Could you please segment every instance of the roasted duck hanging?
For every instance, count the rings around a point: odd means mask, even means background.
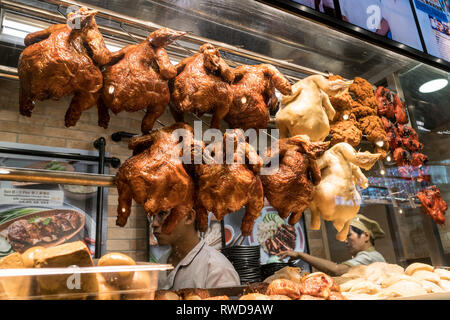
[[[154,123],[164,112],[170,101],[170,94],[168,81],[177,75],[176,67],[172,64],[164,47],[183,36],[185,32],[176,31],[166,28],[162,28],[152,32],[142,43],[135,45],[130,45],[113,54],[112,59],[103,72],[104,84],[98,104],[99,110],[99,125],[107,129],[109,121],[109,110],[116,114],[122,111],[133,112],[146,109],[146,113],[142,121],[141,130],[144,134],[152,130]]]
[[[321,179],[320,170],[315,159],[323,154],[329,145],[329,142],[311,142],[307,135],[299,135],[291,138],[280,139],[278,145],[278,153],[270,148],[266,151],[266,155],[267,159],[279,157],[279,168],[271,174],[265,175],[261,175],[265,196],[271,205],[277,210],[280,217],[284,219],[289,218],[288,222],[292,225],[298,222],[302,215],[304,210],[307,209],[314,196],[314,189],[319,183]]]
[[[155,130],[146,135],[132,137],[129,143],[129,148],[133,150],[133,156],[124,162],[117,172],[115,180],[119,195],[118,216],[115,224],[124,227],[131,212],[132,199],[142,206],[150,217],[162,211],[171,211],[162,228],[162,233],[171,233],[180,219],[187,214],[194,206],[194,182],[186,170],[183,163],[183,150],[191,150],[193,142],[193,129],[188,125],[181,123],[177,123],[159,130]],[[183,143],[190,144],[180,149],[180,135],[174,134],[178,129],[187,135],[183,137]]]
[[[195,166],[199,205],[215,215],[216,219],[220,221],[227,214],[237,211],[245,205],[245,213],[241,225],[241,231],[244,236],[248,236],[252,231],[254,222],[259,215],[263,207],[264,201],[263,187],[260,179],[258,175],[263,163],[262,159],[258,155],[255,149],[245,141],[244,135],[242,130],[236,129],[224,134],[223,140],[212,144],[205,148],[205,158],[210,159],[209,163],[197,165]]]
[[[172,113],[176,121],[184,122],[184,113],[191,112],[200,116],[208,112],[212,113],[211,127],[219,130],[221,121],[228,112],[233,98],[233,95],[230,84],[234,81],[234,75],[233,71],[221,57],[218,49],[208,43],[201,46],[198,52],[192,56],[184,59],[177,66],[177,75],[175,79],[171,81],[171,89],[172,95],[170,104]]]
[[[20,114],[30,117],[36,101],[51,99],[58,100],[65,96],[74,95],[65,116],[65,123],[67,127],[76,125],[83,111],[95,106],[99,91],[103,85],[103,79],[100,66],[107,64],[110,60],[110,52],[106,47],[102,36],[98,29],[94,16],[98,12],[84,7],[75,12],[69,13],[67,20],[68,24],[54,25],[44,30],[32,33],[26,36],[25,41],[26,47],[19,57],[18,70],[20,81]],[[79,29],[71,29],[70,25],[80,27]]]
[[[278,99],[275,94],[275,89],[279,90],[283,95],[291,95],[291,86],[289,82],[281,73],[278,69],[269,64],[261,64],[256,66],[242,65],[234,69],[235,78],[231,87],[233,92],[233,100],[228,113],[225,118],[226,122],[233,128],[240,128],[244,130],[251,129],[265,129],[270,119],[269,109],[275,111],[278,104]]]

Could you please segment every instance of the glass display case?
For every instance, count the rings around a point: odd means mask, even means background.
[[[450,156],[448,147],[450,131],[449,84],[436,91],[428,92],[421,86],[436,79],[449,83],[449,70],[446,64],[431,64],[365,38],[334,28],[329,24],[276,7],[273,1],[200,0],[196,1],[176,0],[140,0],[131,5],[126,1],[16,0],[1,0],[0,57],[0,142],[45,146],[49,148],[60,147],[85,150],[98,154],[92,142],[103,136],[106,140],[105,148],[109,157],[106,166],[113,166],[108,170],[96,173],[52,172],[43,168],[19,167],[0,161],[0,179],[6,181],[45,182],[73,185],[86,185],[108,188],[105,231],[102,239],[106,244],[106,251],[124,251],[140,261],[148,260],[148,237],[152,238],[143,207],[133,204],[130,224],[124,230],[114,225],[119,198],[113,181],[117,167],[132,155],[127,146],[127,139],[140,133],[144,111],[122,113],[112,116],[110,125],[106,130],[97,126],[97,112],[94,107],[84,112],[76,126],[69,128],[64,126],[64,114],[69,101],[66,96],[58,101],[38,101],[30,118],[19,115],[18,59],[24,48],[24,38],[28,34],[58,23],[65,23],[67,14],[77,7],[85,6],[97,10],[96,21],[110,51],[115,52],[128,45],[140,42],[151,32],[162,27],[185,31],[186,35],[165,48],[174,64],[194,54],[203,43],[210,43],[220,49],[221,55],[232,68],[244,64],[272,64],[293,84],[311,75],[338,76],[350,81],[359,76],[372,84],[374,92],[383,87],[400,98],[406,110],[407,121],[404,125],[414,129],[423,148],[419,151],[429,159],[412,169],[410,165],[400,165],[392,147],[388,149],[385,157],[364,173],[368,179],[368,188],[359,189],[362,199],[359,213],[379,222],[386,235],[375,246],[389,264],[397,264],[405,268],[412,263],[419,262],[438,267],[450,266],[450,223],[448,218],[438,223],[425,213],[425,209],[417,195],[421,191],[436,185],[445,203],[450,200],[449,175],[448,168]],[[342,242],[335,239],[337,232],[331,222],[324,220],[319,230],[310,229],[312,211],[306,209],[300,232],[307,243],[301,246],[303,251],[338,262],[352,258]],[[186,113],[185,121],[193,126],[200,121],[203,131],[209,128],[212,114],[206,113],[201,116]],[[156,121],[154,130],[176,122],[167,109]],[[221,236],[223,240],[221,245],[216,240],[214,244],[220,248],[229,243],[236,244],[237,233],[226,239],[223,225]],[[365,135],[355,149],[374,151],[374,146]],[[275,112],[272,112],[267,130],[276,129]],[[221,125],[222,132],[229,127],[224,120]],[[244,245],[253,242],[246,238]],[[404,167],[410,170],[405,174]]]

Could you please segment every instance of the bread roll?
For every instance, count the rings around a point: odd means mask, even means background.
[[[180,300],[180,298],[178,294],[172,291],[166,290],[157,290],[155,293],[154,300]]]
[[[101,274],[96,274],[96,276],[98,284],[98,293],[96,299],[99,300],[120,300],[121,297],[120,290],[109,285]]]
[[[31,289],[32,277],[30,276],[18,276],[14,277],[0,277],[0,299],[25,299],[29,298]],[[11,254],[0,259],[0,269],[10,269],[25,268],[24,262],[21,254],[17,252]]]
[[[412,274],[419,270],[423,270],[433,272],[434,270],[434,268],[430,265],[422,263],[412,263],[412,264],[408,266],[405,270],[405,273],[408,275],[414,275]]]
[[[133,277],[131,281],[127,286],[121,288],[124,290],[129,292],[122,294],[122,299],[129,300],[153,300],[156,288],[157,281],[153,272],[147,271],[135,271]]]
[[[99,260],[97,266],[123,266],[136,265],[136,262],[130,257],[122,253],[112,252],[114,253],[109,253],[102,256]],[[117,288],[121,288],[130,285],[134,275],[134,271],[123,271],[125,272],[102,273],[108,283],[113,286]]]

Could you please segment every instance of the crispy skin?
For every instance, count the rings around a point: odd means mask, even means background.
[[[357,100],[359,102],[363,105],[371,108],[376,111],[378,104],[374,94],[372,85],[366,80],[360,77],[355,77],[353,84],[349,87],[349,92],[353,93]]]
[[[362,132],[358,127],[356,121],[352,120],[346,120],[342,121],[336,122],[331,125],[330,133],[332,134],[331,141],[331,146],[341,142],[345,142],[355,147],[359,145],[361,141],[362,137]]]
[[[443,200],[441,194],[439,190],[435,185],[421,191],[416,195],[422,204],[422,212],[427,215],[431,217],[435,223],[440,224],[444,224],[446,219],[445,218],[445,214],[448,207],[447,203]]]
[[[241,230],[243,235],[249,235],[252,231],[254,222],[259,215],[263,207],[264,201],[263,187],[258,174],[262,164],[262,160],[257,154],[253,147],[246,143],[244,137],[242,130],[235,129],[231,132],[225,133],[223,141],[210,146],[205,152],[212,154],[213,149],[222,153],[211,155],[211,159],[216,156],[213,163],[197,165],[196,169],[198,189],[197,193],[199,204],[208,211],[212,212],[219,221],[227,214],[234,212],[245,206],[246,212],[241,224]],[[233,157],[235,163],[231,164],[226,163],[227,141],[230,141],[235,150],[228,150]]]
[[[114,54],[114,62],[107,66],[103,72],[104,82],[99,105],[103,112],[99,119],[99,125],[107,128],[109,121],[108,109],[117,114],[122,111],[134,112],[145,109],[147,112],[142,122],[141,133],[148,133],[153,127],[154,123],[164,112],[170,101],[170,93],[168,81],[176,76],[176,67],[172,65],[164,47],[182,36],[186,33],[163,28],[153,32],[140,44],[128,46]]]
[[[321,272],[317,272],[306,276],[302,278],[301,282],[302,286],[302,295],[309,295],[326,299],[329,298],[331,292],[335,284],[333,279],[327,275]]]
[[[119,195],[118,216],[116,222],[118,226],[124,227],[130,214],[132,199],[143,206],[149,216],[154,215],[162,211],[171,210],[171,213],[164,223],[162,231],[167,234],[172,232],[178,221],[194,207],[194,183],[191,177],[187,173],[179,156],[181,152],[174,147],[179,143],[178,137],[171,134],[178,129],[184,129],[192,134],[193,130],[190,126],[182,123],[177,123],[163,129],[152,131],[149,135],[134,137],[130,140],[129,148],[134,150],[134,155],[123,163],[117,172],[115,182],[117,186]],[[186,143],[192,143],[192,139],[185,139]]]
[[[302,285],[293,281],[285,279],[279,279],[272,281],[269,285],[266,292],[266,295],[280,295],[287,296],[292,299],[299,299],[301,296],[303,289]]]
[[[331,126],[335,130],[331,130],[332,136],[331,140],[333,145],[342,142],[347,142],[353,146],[357,146],[361,140],[358,141],[359,133],[354,127],[356,125],[359,130],[374,144],[374,151],[381,154],[382,158],[385,158],[389,149],[388,141],[384,125],[377,111],[379,103],[384,113],[383,105],[388,99],[381,94],[381,89],[377,90],[378,96],[375,95],[371,84],[366,80],[359,77],[355,77],[353,83],[346,92],[338,96],[330,97],[330,101],[337,111],[337,113]],[[330,76],[329,79],[342,78],[338,76]],[[354,118],[356,123],[349,122]],[[382,143],[382,146],[377,145]]]
[[[54,25],[44,30],[29,34],[25,39],[26,47],[20,56],[18,66],[20,82],[20,114],[30,117],[34,106],[34,102],[49,99],[58,100],[65,96],[74,95],[65,116],[65,123],[67,127],[74,126],[81,116],[82,112],[94,106],[98,97],[98,93],[103,84],[103,78],[99,66],[109,63],[110,53],[105,44],[94,18],[96,11],[89,10],[83,7],[79,11],[69,14],[68,22],[76,18],[80,18],[80,29],[71,29],[67,24]]]
[[[261,178],[264,188],[264,194],[272,206],[277,210],[279,215],[284,219],[290,215],[289,224],[294,225],[301,217],[303,212],[309,205],[313,198],[314,187],[320,182],[321,178],[320,170],[315,159],[325,152],[329,145],[329,142],[322,143],[318,142],[312,143],[306,135],[301,135],[290,138],[279,140],[280,163],[277,171],[270,175],[262,175]],[[278,154],[272,154],[270,147],[266,152],[266,156],[278,156]]]
[[[256,129],[265,129],[270,119],[269,109],[275,109],[278,103],[278,99],[275,95],[275,88],[285,95],[290,95],[292,90],[289,82],[274,66],[267,64],[261,64],[256,66],[242,65],[234,69],[235,78],[231,87],[233,92],[233,100],[228,113],[225,119],[231,128],[242,128],[244,131],[251,128]]]
[[[228,112],[233,99],[233,93],[230,85],[234,79],[234,74],[232,70],[221,57],[218,49],[209,44],[205,44],[200,47],[199,52],[181,61],[177,66],[177,76],[170,84],[172,93],[170,107],[176,121],[183,121],[183,114],[187,112],[191,112],[201,115],[207,112],[212,112],[213,116],[211,123],[211,127],[219,130],[221,121]]]

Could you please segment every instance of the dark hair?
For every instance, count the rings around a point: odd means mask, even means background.
[[[362,230],[356,227],[352,226],[350,226],[353,231],[358,235],[358,239],[365,231]],[[375,242],[372,236],[370,236],[370,241],[373,246],[375,245]]]

